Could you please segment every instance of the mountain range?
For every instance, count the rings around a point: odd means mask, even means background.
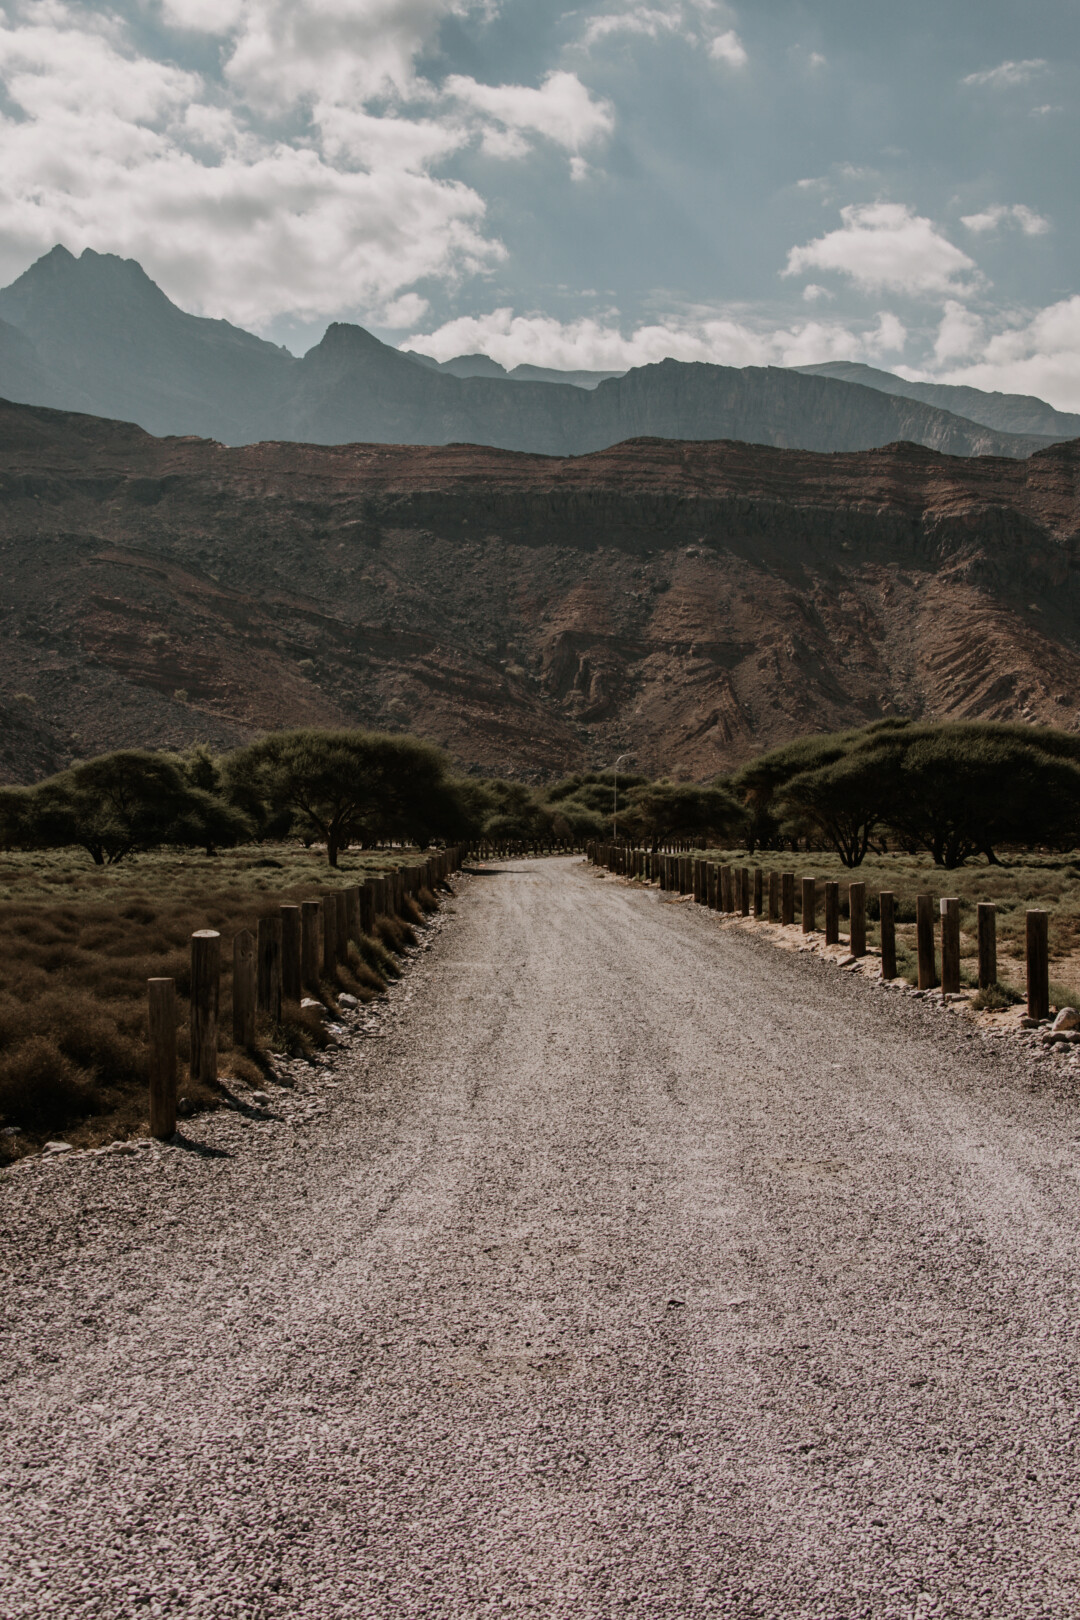
[[[445,747],[463,767],[539,779],[632,752],[640,768],[706,777],[792,737],[895,715],[1026,720],[1080,728],[1080,442],[1055,445],[1023,460],[948,457],[912,444],[829,455],[739,443],[636,440],[588,455],[556,458],[475,446],[321,445],[267,442],[232,449],[207,438],[153,438],[136,426],[85,415],[0,402],[0,780],[28,781],[73,759],[117,746],[230,745],[270,728],[300,724],[413,730]]]
[[[198,317],[177,308],[135,262],[86,249],[78,258],[58,245],[0,293],[0,397],[135,423],[156,435],[196,435],[234,446],[269,440],[315,443],[476,444],[551,456],[584,455],[639,436],[689,440],[726,439],[820,451],[861,450],[904,440],[952,455],[1025,457],[1050,443],[1080,434],[1080,420],[1039,400],[915,383],[866,367],[833,364],[808,368],[734,367],[666,360],[619,375],[518,366],[510,373],[486,356],[469,354],[442,363],[386,345],[359,326],[335,323],[303,358],[221,320]]]

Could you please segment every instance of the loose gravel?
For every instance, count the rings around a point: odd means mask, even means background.
[[[180,1143],[26,1160],[0,1179],[0,1616],[31,1617],[201,1616],[205,1620],[364,1617],[801,1617],[1063,1617],[1080,1613],[1076,1435],[1080,1376],[1080,1100],[1071,1068],[968,1030],[924,1004],[721,928],[705,910],[604,879],[578,861],[544,860],[471,879],[381,1013],[360,1012],[331,1063],[294,1067],[267,1100],[185,1123]]]

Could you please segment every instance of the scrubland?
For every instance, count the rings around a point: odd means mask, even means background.
[[[93,865],[82,850],[0,854],[0,1127],[18,1127],[17,1134],[0,1135],[0,1164],[20,1156],[58,1133],[75,1145],[87,1145],[144,1130],[147,1104],[147,978],[174,977],[181,1003],[189,991],[189,935],[198,928],[214,928],[223,934],[219,1049],[220,1089],[180,1082],[188,1108],[203,1108],[227,1100],[231,1081],[257,1081],[272,1049],[303,1052],[327,1041],[319,1017],[292,1009],[281,1027],[261,1029],[254,1049],[237,1051],[231,1040],[232,937],[281,904],[315,898],[329,887],[360,882],[411,857],[406,852],[345,854],[337,873],[328,874],[324,852],[293,843],[243,847],[208,858],[187,852],[148,851],[105,869]],[[367,1000],[399,971],[394,955],[413,939],[407,922],[381,917],[377,934],[322,986],[328,1001],[345,989]],[[179,1042],[181,1061],[187,1061],[187,1024],[182,1017]]]

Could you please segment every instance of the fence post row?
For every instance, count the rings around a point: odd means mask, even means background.
[[[696,902],[726,914],[751,915],[751,885],[754,917],[767,917],[788,927],[794,924],[796,874],[717,863],[681,853],[639,851],[626,846],[593,844],[585,846],[586,858],[611,870],[657,882],[660,889],[691,893]],[[939,982],[932,895],[916,895],[916,942],[919,990],[941,987],[943,996],[959,993],[961,972],[960,898],[941,897],[941,976]],[[1049,1017],[1049,971],[1048,912],[1034,908],[1026,913],[1026,968],[1028,1016],[1041,1020]],[[977,905],[978,984],[982,990],[997,984],[996,906],[982,901]],[[896,899],[893,890],[879,893],[881,979],[896,979]],[[848,884],[850,955],[866,956],[866,884],[860,881]],[[826,945],[839,943],[839,883],[824,879]],[[800,880],[802,931],[808,934],[816,929],[817,880],[805,877]],[[365,932],[364,925],[380,908],[379,880],[372,880],[358,893],[358,926]],[[405,883],[410,892],[445,869],[428,862],[424,868],[411,869],[407,882],[399,870],[387,883],[387,903],[395,893],[394,882]],[[668,845],[669,851],[703,846]],[[332,927],[324,906],[324,928]],[[193,998],[193,1054],[196,1048]]]

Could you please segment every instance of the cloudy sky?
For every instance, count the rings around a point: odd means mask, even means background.
[[[442,357],[483,350],[502,362],[616,369],[670,355],[741,365],[856,358],[906,373],[1042,395],[1060,406],[1080,410],[1080,248],[1076,163],[1080,117],[1077,0],[587,0],[573,9],[555,0],[124,0],[115,6],[19,0],[0,8],[0,278],[6,283],[55,242],[135,257],[183,308],[225,317],[303,352],[333,319],[358,320],[388,340]]]

